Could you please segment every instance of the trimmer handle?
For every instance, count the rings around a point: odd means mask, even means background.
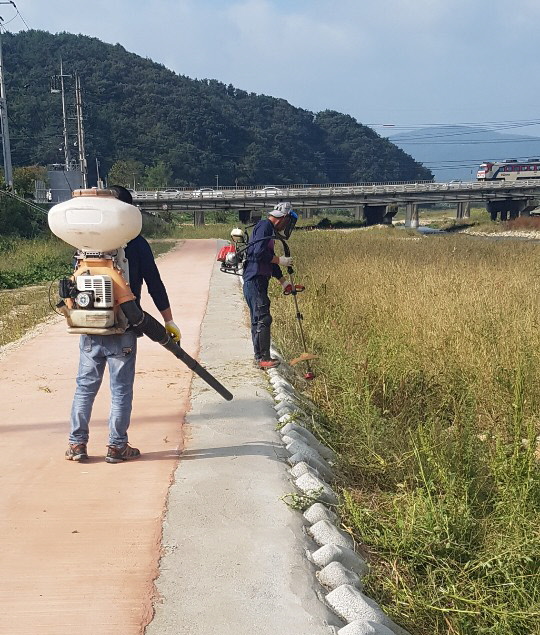
[[[296,285],[288,284],[286,288],[283,293],[285,295],[295,295],[304,291],[306,286],[295,284]]]

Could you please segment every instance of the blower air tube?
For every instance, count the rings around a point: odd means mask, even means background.
[[[136,333],[146,335],[152,340],[158,343],[171,352],[225,399],[229,401],[233,399],[233,395],[214,377],[194,359],[181,348],[170,336],[163,325],[150,315],[139,308],[135,301],[121,303],[120,307]]]

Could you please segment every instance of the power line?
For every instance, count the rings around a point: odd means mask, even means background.
[[[15,9],[17,13],[17,16],[19,16],[24,24],[29,31],[30,29],[30,28],[26,22],[22,15],[19,11],[18,8],[13,1],[10,1],[10,3]]]
[[[504,139],[498,140],[479,140],[447,141],[429,142],[431,141],[416,141],[414,140],[409,142],[407,139],[400,139],[391,142],[396,145],[400,146],[411,145],[468,145],[501,144],[506,143],[540,143],[540,137],[532,137],[530,138]]]
[[[385,123],[381,124],[373,123],[362,124],[371,127],[380,127],[404,129],[409,129],[429,127],[444,127],[467,126],[490,126],[497,125],[520,124],[537,125],[540,121],[537,119],[520,119],[518,120],[505,120],[491,121],[469,122],[459,122],[451,123],[447,122],[441,123],[427,123],[404,125],[406,124],[398,125]]]

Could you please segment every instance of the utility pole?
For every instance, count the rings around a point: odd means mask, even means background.
[[[103,189],[104,185],[102,179],[101,181],[100,172],[100,164],[98,159],[96,156],[95,160],[96,164],[97,182],[97,188],[99,189]]]
[[[63,127],[64,149],[65,167],[65,171],[69,171],[71,168],[71,160],[70,156],[68,135],[67,124],[66,107],[65,96],[64,77],[71,77],[68,75],[63,75],[63,62],[61,58],[60,63],[60,73],[61,91],[61,95],[63,118]]]
[[[82,102],[81,86],[80,81],[80,76],[76,72],[75,77],[76,105],[77,129],[79,164],[82,177],[82,185],[84,190],[88,187],[87,168],[87,164],[85,152],[84,127],[83,125]]]
[[[4,70],[2,53],[1,34],[0,32],[0,123],[2,138],[3,153],[4,173],[5,182],[9,190],[13,190],[13,175],[11,158],[10,141],[8,125],[7,106],[4,79]],[[0,4],[11,4],[11,2],[0,2]]]

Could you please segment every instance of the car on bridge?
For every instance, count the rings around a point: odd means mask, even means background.
[[[259,190],[255,190],[255,195],[260,196],[268,196],[272,197],[277,196],[283,196],[286,192],[276,186],[266,186]]]
[[[214,192],[213,188],[200,188],[192,191],[191,195],[195,198],[211,197],[213,196],[215,191]]]

